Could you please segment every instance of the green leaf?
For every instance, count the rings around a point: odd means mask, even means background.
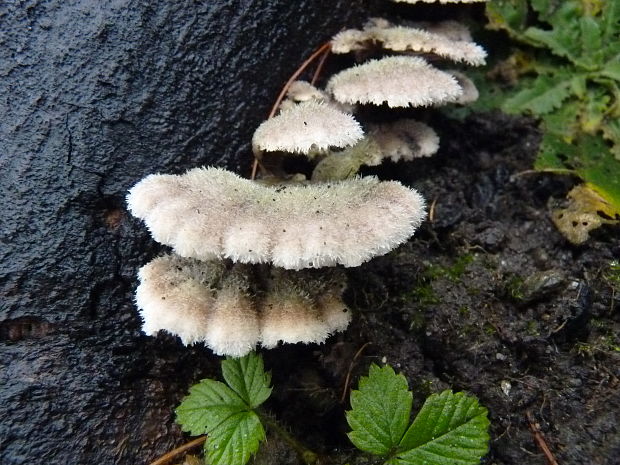
[[[208,433],[228,418],[247,408],[242,399],[231,389],[223,383],[210,379],[205,379],[190,388],[190,393],[182,402],[176,410],[177,420],[184,431],[189,431],[193,436]]]
[[[526,23],[528,10],[527,2],[524,0],[497,0],[486,3],[486,13],[489,20],[489,28],[497,30],[519,31],[523,29]]]
[[[603,22],[602,31],[603,41],[610,46],[615,47],[616,50],[620,48],[620,44],[618,39],[620,39],[620,2],[613,0],[606,0],[602,8],[601,17]]]
[[[397,446],[403,435],[409,422],[412,400],[412,395],[408,388],[407,379],[401,374],[397,375],[389,365],[381,368],[374,364],[370,368],[369,376],[360,378],[359,389],[351,392],[351,410],[346,413],[346,418],[352,430],[348,435],[353,444],[361,450],[377,455],[386,456]]]
[[[411,426],[403,437],[399,447],[400,452],[388,463],[396,465],[417,465],[423,463],[427,465],[477,465],[482,457],[488,452],[488,446],[489,436],[488,432],[489,422],[486,408],[482,407],[475,398],[461,393],[454,394],[450,391],[445,391],[440,394],[431,395],[426,401]]]
[[[601,71],[601,75],[620,82],[620,57],[616,57],[618,59],[610,61],[605,65]]]
[[[610,150],[616,159],[616,160],[620,161],[620,120],[614,119],[605,122],[602,126],[603,137],[607,140],[611,142]]]
[[[264,366],[262,357],[253,352],[241,358],[228,358],[222,362],[222,370],[223,376],[228,384],[248,406],[249,408],[253,409],[257,407],[267,400],[271,394],[272,390],[269,386],[271,378],[269,373],[264,372]]]
[[[535,115],[539,116],[550,112],[559,107],[565,99],[571,95],[574,80],[578,79],[578,76],[572,76],[568,74],[561,74],[553,77],[542,75],[538,76],[534,81],[531,86],[523,89],[515,95],[505,101],[502,106],[503,110],[509,113],[517,113],[530,112]]]
[[[260,443],[265,437],[265,432],[258,416],[253,411],[242,411],[230,416],[211,431],[205,445],[205,452],[208,464],[217,465],[239,465],[247,463],[252,455],[257,451]]]

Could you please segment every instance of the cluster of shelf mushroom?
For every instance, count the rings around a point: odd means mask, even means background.
[[[301,80],[289,86],[287,97],[280,105],[279,113],[258,126],[252,141],[253,151],[263,170],[260,180],[248,180],[220,168],[195,168],[182,175],[153,174],[140,181],[128,194],[129,211],[145,222],[155,240],[172,248],[172,253],[155,259],[140,270],[136,301],[148,335],[163,329],[179,336],[184,344],[203,342],[219,355],[243,356],[259,344],[269,349],[281,342],[323,342],[330,334],[346,329],[352,315],[341,297],[347,283],[342,267],[354,267],[390,251],[410,238],[426,216],[423,198],[416,190],[396,182],[356,176],[362,165],[375,166],[385,161],[409,161],[434,154],[439,149],[439,137],[426,123],[407,119],[381,124],[360,124],[353,115],[361,105],[386,105],[390,107],[414,107],[461,103],[475,99],[475,86],[459,71],[444,71],[427,62],[426,55],[476,66],[484,63],[485,51],[473,42],[465,26],[452,21],[435,24],[421,23],[403,27],[375,18],[362,28],[344,31],[335,36],[330,45],[333,53],[355,53],[366,58],[378,50],[396,55],[370,60],[332,76],[323,90]],[[280,161],[299,154],[310,159],[312,173],[287,173]]]

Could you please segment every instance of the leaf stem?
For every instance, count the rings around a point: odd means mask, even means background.
[[[293,449],[297,452],[305,465],[314,465],[318,463],[319,457],[316,453],[308,449],[295,438],[272,417],[264,412],[254,410],[264,424],[275,432]]]

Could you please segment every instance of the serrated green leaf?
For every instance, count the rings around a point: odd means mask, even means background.
[[[599,24],[592,16],[584,16],[579,18],[580,36],[581,48],[580,61],[591,67],[600,66],[603,62],[603,53],[602,32]]]
[[[445,391],[439,394],[431,395],[426,401],[410,427],[403,437],[399,447],[399,452],[388,463],[396,465],[417,465],[423,463],[427,465],[476,465],[488,451],[489,432],[488,434],[489,421],[486,408],[482,407],[475,398],[461,393],[454,394],[450,391]]]
[[[601,71],[601,75],[620,82],[620,56],[616,60],[612,60],[605,64],[605,65]]]
[[[409,422],[412,400],[412,395],[408,388],[407,379],[401,374],[397,375],[389,365],[381,368],[374,364],[370,368],[369,377],[361,377],[358,389],[351,392],[351,410],[346,413],[347,421],[352,430],[348,435],[353,444],[363,451],[382,456],[386,456],[397,446],[403,435]]]
[[[253,411],[243,411],[230,416],[211,431],[205,445],[205,453],[207,458],[207,462],[212,465],[243,465],[248,462],[250,458],[258,449],[260,443],[265,437],[265,432],[258,416]]]
[[[606,121],[604,125],[603,123],[602,130],[603,136],[606,140],[610,141],[611,145],[610,150],[616,159],[620,161],[620,120],[616,119]]]
[[[567,101],[557,109],[545,115],[543,125],[545,133],[550,133],[559,136],[568,143],[575,138],[580,129],[579,122],[579,117],[582,111],[582,103],[575,99]]]
[[[538,154],[534,164],[534,169],[541,171],[553,171],[564,172],[571,169],[567,164],[567,160],[573,159],[577,152],[576,148],[556,134],[549,132],[545,132],[541,141]]]
[[[559,108],[563,101],[567,99],[571,94],[573,81],[579,77],[566,74],[562,74],[557,76],[548,76],[542,75],[538,76],[530,86],[521,90],[503,103],[502,109],[509,113],[517,113],[530,112],[536,116],[540,116]]]
[[[177,421],[181,426],[183,431],[189,432],[193,435],[201,435],[209,432],[231,416],[247,408],[242,399],[231,389],[223,383],[210,379],[205,379],[190,388],[190,393],[182,402],[176,410]]]
[[[527,2],[524,0],[497,0],[486,3],[486,14],[489,20],[489,28],[497,30],[519,31],[523,29],[526,23],[528,10]]]
[[[249,408],[253,409],[257,407],[267,400],[271,394],[272,390],[270,386],[270,374],[264,371],[264,366],[262,357],[253,352],[241,358],[233,358],[229,357],[222,362],[222,373],[224,378],[228,384],[248,406]]]
[[[617,49],[620,48],[620,22],[620,2],[613,0],[606,0],[602,8],[601,16],[603,24],[602,29],[603,42]]]

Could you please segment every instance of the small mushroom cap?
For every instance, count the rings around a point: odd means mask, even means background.
[[[154,335],[160,330],[165,330],[180,337],[183,343],[187,345],[203,341],[208,328],[208,317],[215,304],[215,297],[210,286],[219,279],[218,275],[223,271],[223,265],[219,263],[206,263],[180,259],[174,256],[159,257],[141,268],[138,275],[140,282],[136,292],[136,301],[143,323],[143,331],[148,335]]]
[[[163,244],[171,246],[179,255],[201,259],[226,258],[245,263],[272,263],[277,266],[289,269],[315,268],[340,264],[348,267],[357,266],[375,256],[384,254],[408,239],[421,223],[425,215],[424,201],[418,192],[395,182],[380,182],[374,177],[359,178],[336,182],[269,186],[241,178],[235,174],[218,168],[196,168],[183,175],[150,175],[132,188],[128,196],[128,206],[133,215],[144,220],[154,239]]]
[[[408,52],[429,53],[458,62],[464,62],[470,65],[485,65],[486,52],[483,48],[470,40],[456,40],[447,36],[445,30],[440,30],[438,34],[427,29],[399,26],[393,26],[383,23],[379,23],[375,20],[365,27],[363,31],[353,30],[345,30],[335,36],[332,40],[332,50],[336,53],[345,53],[366,48],[372,43],[378,43],[385,49],[400,52]],[[456,36],[455,26],[446,32]],[[377,23],[381,26],[372,25]],[[458,34],[463,35],[461,30]]]
[[[345,147],[353,144],[363,137],[363,131],[360,125],[351,115],[340,111],[332,106],[322,102],[311,100],[291,107],[262,123],[254,133],[252,144],[254,148],[263,151],[282,151],[286,152],[308,154],[313,151],[325,151],[332,147]]]
[[[378,29],[373,30],[377,41],[381,43],[383,48],[400,52],[409,51],[425,53],[429,53],[458,62],[464,62],[468,64],[477,66],[485,64],[486,52],[482,47],[470,41],[452,40],[441,34],[434,33],[421,29],[399,26],[394,27]]]
[[[429,65],[425,60],[419,57],[402,56],[384,58],[379,60],[371,60],[363,64],[345,70],[332,77],[328,83],[327,89],[337,101],[344,103],[356,103],[380,105],[386,103],[390,107],[426,106],[454,101],[458,99],[463,92],[454,77]]]
[[[415,22],[408,24],[412,27],[425,30],[431,33],[441,35],[453,41],[464,41],[469,42],[473,41],[469,28],[462,23],[452,20],[444,20],[446,21],[434,22]]]
[[[414,120],[407,119],[389,123],[371,126],[369,133],[369,138],[375,142],[379,147],[384,157],[396,162],[400,160],[410,161],[416,158],[428,157],[436,153],[439,148],[439,138],[434,130],[426,124]]]
[[[240,357],[255,349],[259,343],[268,348],[273,347],[281,341],[287,343],[322,343],[332,333],[346,329],[350,321],[350,313],[341,298],[346,279],[342,272],[333,269],[325,273],[276,271],[270,276],[257,276],[256,271],[245,265],[235,265],[229,270],[220,262],[204,262],[171,254],[155,259],[139,270],[140,284],[136,292],[136,299],[143,321],[143,332],[153,335],[161,329],[179,336],[185,345],[203,342],[217,354]],[[249,292],[249,288],[256,289],[254,293]]]
[[[474,102],[479,99],[479,92],[474,82],[462,72],[454,70],[446,71],[449,73],[455,78],[463,90],[462,95],[453,103],[462,104],[462,105]]]

